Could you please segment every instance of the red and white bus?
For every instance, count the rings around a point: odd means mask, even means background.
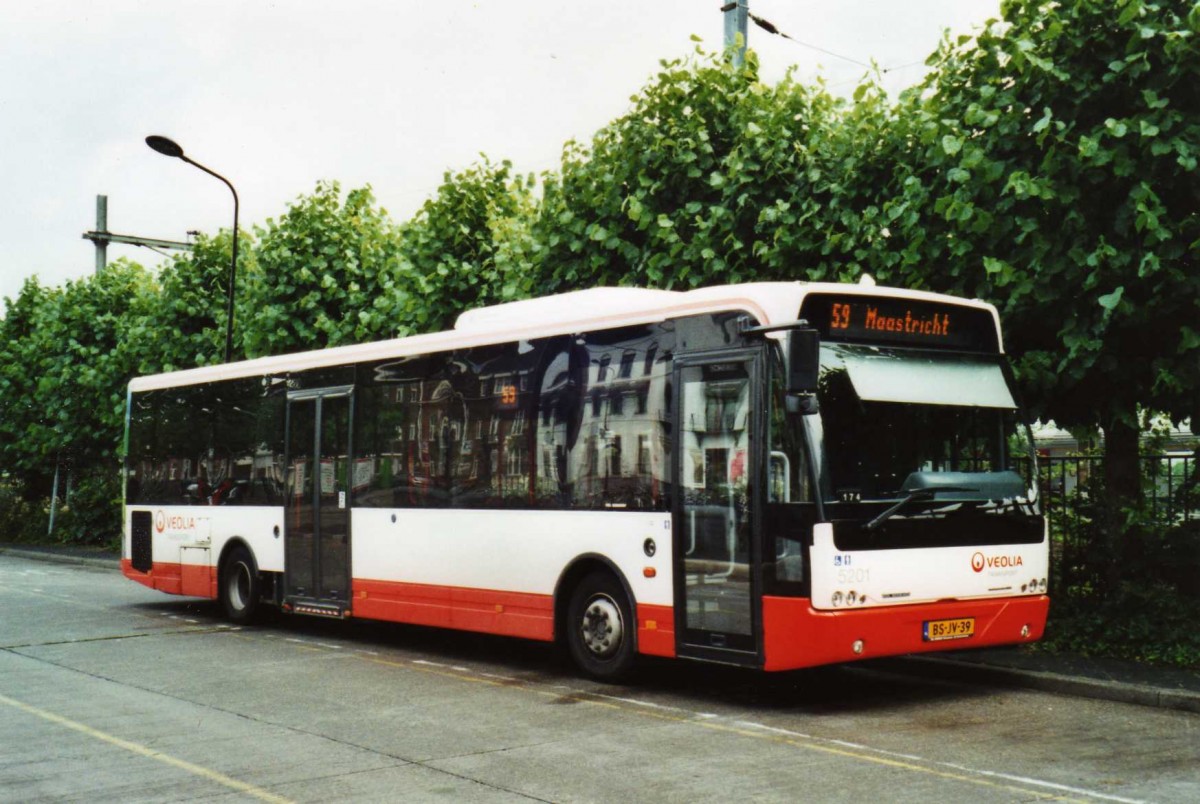
[[[129,386],[122,568],[128,578],[164,592],[220,600],[229,617],[242,623],[265,603],[294,614],[375,619],[564,642],[585,673],[609,679],[627,672],[638,654],[715,661],[774,671],[904,653],[1027,642],[1041,637],[1047,613],[1048,539],[1037,496],[1032,443],[1006,366],[996,310],[986,303],[879,286],[797,283],[743,284],[681,292],[625,288],[600,288],[468,311],[444,333],[251,360],[134,379]]]

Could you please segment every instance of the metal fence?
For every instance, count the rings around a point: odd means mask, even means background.
[[[1051,540],[1051,573],[1057,584],[1078,581],[1078,569],[1086,564],[1087,552],[1104,547],[1093,543],[1097,536],[1097,529],[1093,527],[1104,493],[1104,457],[1039,457],[1038,467],[1043,506],[1050,524]],[[1160,454],[1141,456],[1141,470],[1143,499],[1153,521],[1168,525],[1200,520],[1200,468],[1194,454]]]

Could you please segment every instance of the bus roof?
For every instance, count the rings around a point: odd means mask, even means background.
[[[756,317],[761,325],[779,324],[795,320],[804,296],[812,292],[882,296],[949,303],[989,310],[1000,334],[996,308],[982,301],[870,284],[809,283],[796,281],[734,284],[679,291],[617,287],[600,287],[469,310],[458,316],[454,329],[436,333],[261,358],[134,378],[129,385],[131,393],[271,374],[277,374],[461,348],[654,322],[687,315],[740,309]]]

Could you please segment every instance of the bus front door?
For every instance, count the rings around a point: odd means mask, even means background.
[[[676,629],[679,655],[743,664],[757,664],[759,619],[756,614],[755,546],[752,498],[757,410],[756,378],[759,373],[759,351],[745,351],[681,358],[676,361],[675,388],[677,417],[675,453],[676,486],[674,547],[676,588]]]
[[[288,416],[287,512],[285,530],[285,599],[299,612],[337,616],[344,614],[349,601],[350,538],[349,513],[350,444],[352,397],[349,387],[289,393]]]

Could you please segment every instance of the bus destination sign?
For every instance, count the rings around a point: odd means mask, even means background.
[[[988,310],[943,303],[891,297],[824,293],[806,296],[799,315],[819,331],[822,338],[830,341],[884,343],[916,347],[948,349],[964,351],[999,351],[994,318]]]

